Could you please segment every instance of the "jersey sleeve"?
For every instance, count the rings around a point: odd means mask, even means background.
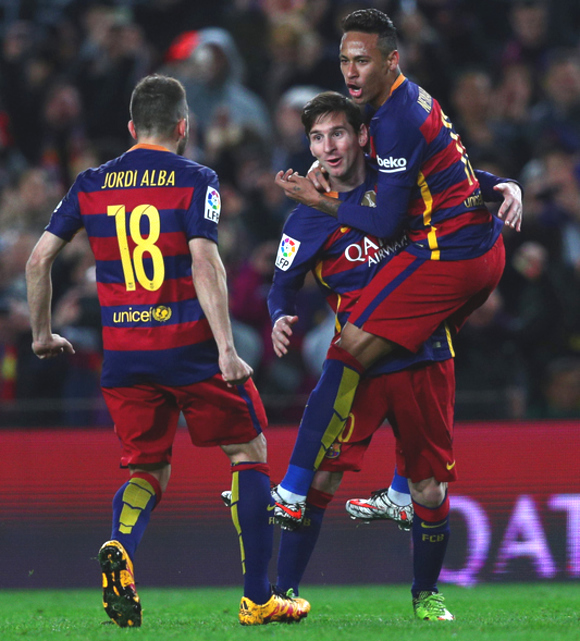
[[[83,227],[83,223],[81,215],[78,195],[79,191],[79,181],[81,177],[79,176],[66,195],[57,206],[53,212],[49,222],[45,229],[51,233],[68,242],[70,242],[77,232]]]
[[[202,237],[218,243],[218,226],[221,210],[221,199],[217,174],[208,168],[203,168],[195,185],[191,204],[185,215],[184,223],[187,240],[196,237]]]
[[[502,194],[494,190],[494,187],[499,184],[508,182],[512,182],[518,185],[522,191],[523,196],[523,190],[521,185],[516,179],[499,177],[488,172],[475,169],[474,173],[480,184],[482,196],[485,202],[501,202],[503,198]]]
[[[321,222],[328,217],[300,204],[292,213],[284,225],[282,237],[278,248],[272,285],[268,297],[268,307],[273,325],[283,315],[296,315],[296,297],[304,282],[307,273],[316,266],[317,257],[328,237],[328,230]]]
[[[412,192],[416,185],[421,166],[426,143],[419,126],[404,118],[381,118],[376,120],[377,125],[373,135],[373,142],[378,173],[377,178],[376,209],[349,203],[342,203],[338,210],[338,221],[342,223],[378,237],[388,239],[399,235],[405,226],[408,207]]]

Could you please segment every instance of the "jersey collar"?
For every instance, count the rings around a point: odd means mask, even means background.
[[[128,150],[128,151],[132,151],[138,149],[144,149],[171,152],[169,149],[160,145],[149,144],[141,143],[137,143]]]
[[[401,71],[397,77],[395,81],[391,87],[390,92],[386,99],[382,104],[384,105],[386,101],[390,98],[395,90],[402,85],[402,83],[407,79]]]

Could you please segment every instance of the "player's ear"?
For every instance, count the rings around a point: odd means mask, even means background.
[[[179,138],[184,138],[187,133],[188,127],[188,123],[187,118],[183,118],[177,122],[177,133]]]
[[[358,138],[359,144],[363,150],[366,146],[369,140],[369,134],[368,127],[364,124],[362,124],[359,131]]]
[[[387,55],[386,59],[385,59],[387,71],[396,71],[399,65],[399,52],[395,49]]]
[[[133,122],[132,120],[128,122],[128,129],[133,139],[137,140],[137,133]]]

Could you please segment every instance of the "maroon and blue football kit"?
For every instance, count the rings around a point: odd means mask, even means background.
[[[453,347],[450,334],[442,324],[415,354],[402,349],[395,357],[376,364],[360,383],[347,421],[341,433],[327,450],[319,468],[324,471],[359,471],[366,451],[376,430],[388,419],[397,439],[397,467],[400,473],[415,480],[428,467],[436,467],[438,475],[448,480],[455,480],[456,470],[447,471],[446,462],[453,459],[452,445],[454,389]],[[312,271],[316,281],[336,317],[336,333],[340,332],[364,288],[381,268],[409,243],[405,235],[389,244],[373,236],[341,224],[325,214],[304,205],[298,205],[286,221],[276,261],[276,267],[268,302],[273,323],[283,315],[294,315],[296,296],[308,272]],[[377,172],[368,166],[365,182],[354,190],[336,196],[347,202],[374,204]],[[425,460],[426,453],[439,452],[439,457],[429,455],[429,461]]]
[[[443,323],[420,347],[416,354],[403,349],[369,369],[359,384],[349,416],[341,433],[326,451],[319,469],[329,471],[358,471],[373,434],[387,418],[397,438],[397,467],[400,473],[416,481],[434,474],[440,480],[455,480],[457,473],[456,467],[447,468],[454,459],[452,448],[454,394],[455,388],[452,337],[447,325]],[[383,267],[409,245],[406,233],[389,243],[341,223],[318,210],[299,204],[286,221],[276,260],[276,267],[268,301],[273,324],[282,315],[294,315],[296,296],[308,272],[312,272],[318,285],[336,316],[336,334],[340,333],[365,288]],[[377,169],[368,165],[364,183],[352,191],[334,195],[345,203],[362,204],[376,216]],[[485,172],[476,170],[486,202],[501,199],[493,187],[506,180]],[[307,455],[307,448],[299,447],[296,451],[295,462],[302,454]]]
[[[171,448],[180,412],[184,413],[193,442],[202,446],[249,442],[258,435],[266,424],[265,412],[253,382],[231,388],[226,385],[219,372],[217,347],[193,286],[189,240],[198,236],[216,242],[220,208],[219,182],[214,171],[157,146],[138,144],[119,157],[95,169],[89,169],[79,175],[69,192],[52,215],[47,231],[69,242],[81,228],[85,227],[96,262],[96,279],[102,314],[104,360],[101,381],[103,393],[123,446],[122,465],[133,465],[171,461]]]
[[[501,234],[503,223],[486,210],[480,184],[459,137],[435,100],[428,94],[401,74],[394,84],[390,96],[370,120],[371,154],[377,165],[376,207],[372,208],[344,199],[338,209],[338,222],[389,241],[405,231],[410,243],[384,264],[360,295],[349,316],[350,323],[415,353],[443,322],[454,335],[471,312],[483,303],[499,282],[506,260]],[[286,475],[280,484],[283,490],[301,496],[306,495],[314,474],[331,443],[344,429],[364,367],[342,347],[333,345],[329,350],[320,381],[312,393],[302,419],[297,440]],[[448,458],[443,470],[455,471],[454,458]],[[319,452],[312,451],[318,435]],[[450,477],[446,474],[436,480],[445,481]]]
[[[378,168],[377,207],[372,217],[364,207],[348,203],[339,206],[338,221],[388,239],[401,227],[407,231],[410,243],[393,261],[389,261],[364,291],[350,318],[350,323],[414,351],[445,320],[456,334],[470,313],[484,302],[499,282],[506,261],[501,233],[503,222],[492,216],[485,206],[479,182],[459,137],[437,101],[421,88],[400,74],[393,86],[389,97],[373,116],[370,123],[371,153]]]

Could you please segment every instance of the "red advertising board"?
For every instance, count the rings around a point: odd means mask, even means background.
[[[456,427],[455,448],[460,480],[450,488],[453,537],[442,579],[463,585],[492,580],[572,580],[580,578],[580,430],[577,422],[502,422],[485,424],[461,424]],[[128,473],[119,468],[120,445],[112,432],[101,429],[0,430],[0,445],[3,457],[0,473],[0,540],[37,527],[80,531],[109,521],[112,497]],[[190,520],[211,531],[227,526],[227,513],[218,496],[230,483],[228,460],[219,449],[194,449],[185,430],[180,430],[175,444],[172,477],[169,487],[154,517],[167,525]],[[350,527],[348,537],[367,536],[357,532],[344,511],[344,501],[352,496],[367,497],[370,491],[389,485],[394,463],[393,439],[389,428],[380,429],[367,453],[364,470],[358,474],[347,474],[328,513],[326,528],[331,528],[337,538]],[[294,441],[296,427],[270,427],[267,433],[269,454],[273,482],[282,478]],[[395,525],[382,523],[369,526],[395,529]],[[365,579],[354,577],[353,582]]]

